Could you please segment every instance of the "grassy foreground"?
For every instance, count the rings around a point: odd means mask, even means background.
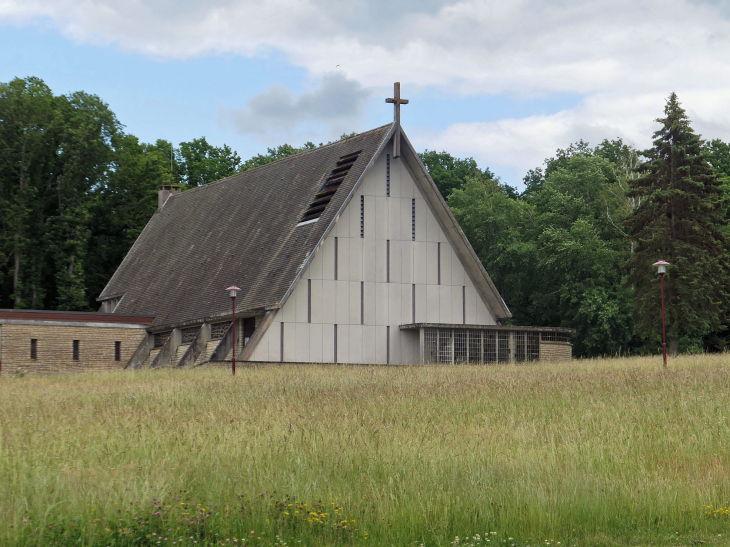
[[[664,374],[660,358],[637,358],[507,367],[418,367],[276,366],[240,369],[235,379],[223,370],[167,371],[14,378],[0,380],[0,545],[335,545],[561,545],[728,545],[730,529],[730,356],[679,357]]]

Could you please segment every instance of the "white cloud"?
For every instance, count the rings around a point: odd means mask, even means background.
[[[400,80],[406,89],[433,87],[446,94],[504,94],[531,96],[564,93],[580,94],[585,98],[580,106],[549,116],[458,124],[430,137],[426,146],[474,155],[487,165],[503,165],[525,170],[578,137],[594,141],[621,136],[646,147],[650,141],[654,118],[661,115],[664,97],[676,90],[700,132],[730,140],[730,117],[726,112],[730,79],[730,3],[689,0],[611,0],[547,2],[543,0],[462,0],[449,2],[369,0],[216,0],[151,1],[135,0],[0,0],[0,22],[20,23],[46,20],[77,41],[117,43],[122,48],[165,59],[224,53],[252,56],[274,50],[283,53],[292,63],[305,68],[312,79],[323,78],[321,93],[334,84],[328,79],[336,64],[344,76],[339,83],[357,94],[349,110],[356,111],[366,89],[389,93],[391,81]],[[329,112],[318,109],[317,91],[297,99],[284,89],[272,88],[268,95],[277,95],[284,109],[274,109],[264,96],[254,98],[237,117],[245,131],[258,131],[267,126],[286,131],[294,127],[283,113],[302,124],[316,115],[322,123],[333,123]]]
[[[349,80],[339,74],[328,74],[323,77],[319,87],[296,98],[289,89],[281,85],[274,85],[264,92],[250,99],[245,108],[240,110],[227,109],[221,114],[233,123],[240,134],[273,134],[286,135],[306,124],[325,124],[330,134],[335,134],[351,131],[363,114],[365,104],[370,94],[357,81]]]

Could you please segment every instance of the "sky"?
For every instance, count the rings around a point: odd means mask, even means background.
[[[730,139],[730,0],[460,0],[347,0],[0,0],[0,82],[30,76],[41,77],[57,95],[80,90],[98,95],[107,102],[128,131],[149,143],[161,138],[177,143],[205,136],[212,145],[228,144],[245,159],[276,145],[328,142],[353,131],[360,132],[391,122],[394,108],[383,101],[393,93],[393,82],[401,81],[402,96],[411,102],[401,108],[402,126],[417,150],[445,150],[458,157],[472,157],[517,188],[528,170],[539,166],[559,148],[581,139],[593,144],[619,137],[640,148],[649,147],[667,96],[674,90],[703,138]]]

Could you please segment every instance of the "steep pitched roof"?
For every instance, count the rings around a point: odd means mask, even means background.
[[[238,312],[276,306],[283,298],[357,182],[389,137],[394,126],[388,125],[306,152],[170,197],[162,208],[155,213],[100,296],[100,301],[123,296],[114,313],[155,315],[153,328],[180,324],[189,321],[225,316],[230,311],[230,299],[224,289],[234,283],[241,288],[236,307]],[[358,156],[318,221],[296,227],[340,158],[359,151]]]

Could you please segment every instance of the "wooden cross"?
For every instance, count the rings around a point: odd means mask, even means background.
[[[400,156],[400,134],[401,130],[400,125],[400,104],[409,104],[409,100],[401,99],[400,94],[400,82],[394,82],[394,98],[385,98],[385,102],[394,104],[394,117],[395,129],[393,145],[393,157],[396,158]]]

